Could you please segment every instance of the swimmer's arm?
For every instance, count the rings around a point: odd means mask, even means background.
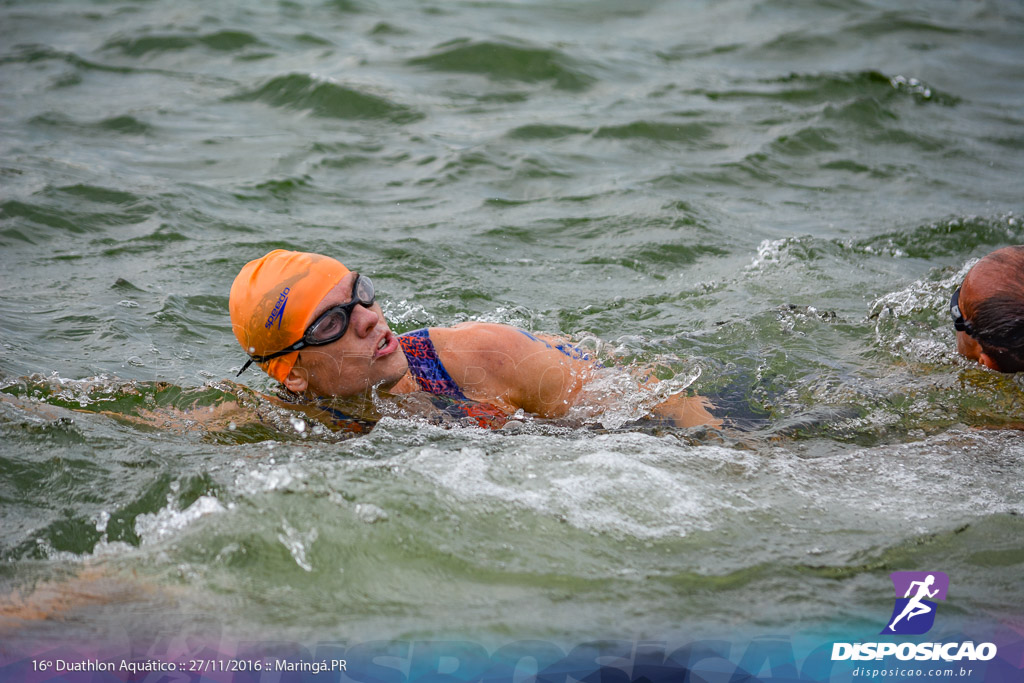
[[[232,431],[247,424],[259,422],[258,414],[232,400],[209,406],[194,406],[190,408],[179,408],[172,406],[166,406],[155,408],[140,408],[132,414],[112,411],[98,411],[118,421],[152,427],[156,429],[184,433],[198,429],[205,433],[214,432]]]
[[[447,369],[464,393],[472,400],[494,404],[511,413],[520,409],[543,418],[562,418],[569,410],[592,373],[592,361],[583,358],[578,350],[556,339],[534,335],[510,326],[487,323],[467,323],[453,328],[432,330],[432,338]]]
[[[73,408],[32,401],[0,393],[0,403],[9,403],[40,418],[51,420],[74,420],[74,413],[98,414],[122,423],[183,433],[199,429],[205,432],[230,430],[250,422],[258,422],[258,416],[250,409],[244,407],[233,399],[209,405],[194,405],[182,408],[171,405],[148,407],[132,407],[115,410],[102,409],[103,403],[98,401],[87,408]]]
[[[532,334],[516,329],[510,335],[520,355],[514,366],[514,384],[518,406],[524,410],[544,418],[563,418],[576,402],[581,392],[594,373],[594,361],[584,355],[575,347],[561,340]]]
[[[555,338],[534,334],[509,326],[486,323],[467,323],[453,328],[437,330],[435,343],[449,372],[469,398],[496,404],[511,412],[520,409],[544,418],[563,418],[575,403],[584,387],[594,376],[595,362],[573,346]],[[655,407],[650,414],[670,419],[680,428],[707,425],[720,428],[722,421],[710,414],[708,398],[680,393],[670,397]],[[652,389],[658,380],[652,377],[638,383],[642,389]]]
[[[283,408],[291,412],[299,413],[312,420],[316,420],[333,427],[338,421],[318,406],[290,403],[274,396],[259,394],[260,402],[229,400],[211,405],[196,405],[188,407],[163,406],[151,409],[147,408],[139,409],[132,414],[100,411],[117,420],[174,432],[184,433],[196,431],[206,434],[234,432],[243,433],[247,427],[268,426],[262,414],[268,404]]]
[[[575,403],[583,387],[594,375],[594,360],[581,358],[579,350],[552,338],[537,338],[539,343],[546,345],[546,352],[542,353],[534,345],[520,364],[519,373],[537,379],[536,390],[531,392],[529,386],[524,387],[526,399],[520,405],[526,410],[547,418],[563,417]],[[683,428],[705,425],[720,428],[723,421],[710,413],[711,403],[706,397],[687,395],[681,392],[669,397],[650,410],[650,415],[671,420],[674,426]],[[659,380],[650,376],[638,385],[643,390],[652,390]]]
[[[723,421],[713,415],[709,410],[714,406],[708,398],[697,395],[688,395],[682,391],[666,398],[649,410],[646,417],[656,417],[668,420],[676,427],[685,428],[706,425],[718,428],[722,427]],[[653,391],[658,382],[655,377],[648,377],[642,380],[637,379],[637,385],[641,391]],[[602,399],[589,399],[595,403],[607,406],[610,401],[609,397]]]

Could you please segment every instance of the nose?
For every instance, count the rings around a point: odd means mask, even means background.
[[[371,333],[376,326],[379,319],[378,313],[373,308],[369,308],[362,305],[356,305],[351,312],[351,319],[350,324],[358,336],[365,337]]]

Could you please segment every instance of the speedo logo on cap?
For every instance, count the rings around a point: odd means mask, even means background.
[[[272,312],[268,318],[265,325],[265,329],[273,328],[275,321],[279,330],[290,289],[291,288],[286,287],[281,293],[277,302]]]

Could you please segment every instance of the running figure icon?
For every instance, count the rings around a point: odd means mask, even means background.
[[[889,574],[893,584],[895,601],[886,627],[880,633],[885,634],[919,635],[927,632],[933,627],[938,607],[937,601],[945,601],[949,587],[949,578],[946,573],[939,571],[899,571]]]
[[[921,601],[925,598],[934,598],[939,592],[938,588],[932,591],[928,590],[935,582],[934,574],[930,574],[922,581],[912,581],[903,597],[909,599],[901,613],[889,624],[888,629],[895,632],[895,625],[904,618],[908,621],[914,617],[932,612],[933,607]],[[912,597],[910,593],[914,592],[916,586],[917,593]]]

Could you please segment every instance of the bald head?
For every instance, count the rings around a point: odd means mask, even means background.
[[[957,334],[958,351],[966,357],[1003,372],[1016,372],[1024,370],[1024,246],[1011,246],[994,251],[980,260],[968,273],[959,291],[959,309],[964,322]]]

